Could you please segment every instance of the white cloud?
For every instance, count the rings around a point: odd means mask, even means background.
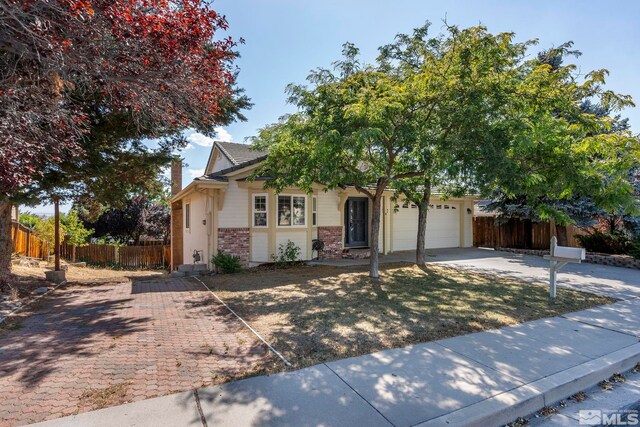
[[[188,143],[184,148],[185,152],[187,150],[193,149],[194,147],[194,145],[190,143]]]
[[[200,133],[195,132],[193,133],[187,137],[187,141],[194,144],[205,147],[209,147],[213,146],[214,140]]]
[[[222,127],[217,127],[214,129],[216,133],[216,139],[220,141],[227,142],[233,142],[233,138],[231,134]]]
[[[213,146],[214,141],[217,140],[225,142],[232,142],[233,138],[231,134],[222,127],[217,127],[213,130],[216,132],[216,137],[212,138],[197,132],[192,131],[191,133],[186,136],[187,141],[192,144],[187,145],[186,149],[192,148],[194,144],[204,147],[209,147]]]
[[[196,178],[202,176],[204,173],[204,169],[188,169],[188,173],[190,174],[191,178]]]

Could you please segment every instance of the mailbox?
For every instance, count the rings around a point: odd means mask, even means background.
[[[581,263],[581,261],[586,259],[586,252],[584,248],[577,248],[561,246],[557,246],[557,239],[554,235],[551,239],[550,250],[550,255],[543,258],[550,261],[550,297],[555,299],[557,294],[557,273],[570,262],[577,263]]]
[[[554,252],[550,255],[555,258],[562,258],[570,260],[585,260],[586,256],[586,250],[583,248],[579,248],[560,246],[556,246],[553,251]]]

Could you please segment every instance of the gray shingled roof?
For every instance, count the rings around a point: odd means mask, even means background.
[[[196,180],[212,180],[224,182],[228,182],[227,174],[251,165],[259,163],[267,158],[265,154],[252,160],[247,161],[243,163],[235,165],[229,168],[218,171],[195,179]]]
[[[253,151],[249,145],[236,143],[215,141],[215,143],[219,148],[229,159],[234,165],[240,165],[263,157],[267,155],[267,151]]]

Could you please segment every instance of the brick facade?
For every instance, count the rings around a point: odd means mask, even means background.
[[[324,248],[321,252],[321,257],[327,259],[338,259],[342,257],[343,246],[342,237],[342,226],[326,226],[326,227],[317,227],[318,239],[324,243]]]
[[[630,256],[624,255],[608,255],[587,253],[584,262],[595,264],[615,266],[619,267],[636,269],[640,269],[640,259],[636,259]],[[496,250],[507,252],[529,255],[540,256],[549,255],[550,251],[548,250],[532,250],[508,248],[496,248]]]
[[[249,228],[218,228],[218,251],[223,251],[226,253],[234,255],[240,258],[241,262],[246,265],[249,261],[250,245],[250,232]]]
[[[175,158],[171,164],[171,191],[172,197],[179,193],[182,189],[182,162],[179,158]]]
[[[171,270],[175,270],[179,265],[183,264],[183,216],[182,201],[174,202],[171,207]]]

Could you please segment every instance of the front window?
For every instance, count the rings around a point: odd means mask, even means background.
[[[312,224],[313,226],[317,226],[317,198],[318,197],[314,196],[312,198]]]
[[[306,196],[290,196],[280,195],[278,198],[278,226],[282,227],[293,226],[306,226]]]
[[[267,199],[266,195],[261,194],[259,195],[253,195],[253,227],[267,227],[268,223]]]
[[[190,229],[190,203],[187,203],[185,206],[185,227],[186,229]]]

